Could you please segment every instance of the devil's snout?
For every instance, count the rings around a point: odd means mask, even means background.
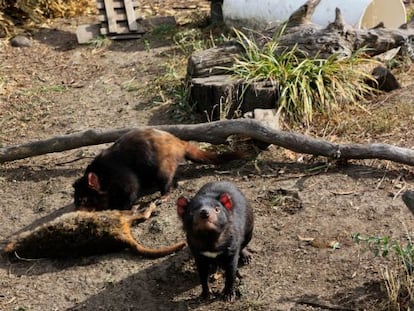
[[[200,218],[204,218],[205,219],[209,218],[209,211],[206,209],[201,209],[200,212]]]

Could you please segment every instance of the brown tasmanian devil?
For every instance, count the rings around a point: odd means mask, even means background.
[[[197,145],[180,139],[170,133],[155,129],[146,128],[133,130],[123,135],[110,147],[99,154],[87,167],[83,176],[74,183],[74,202],[76,207],[80,209],[96,210],[107,209],[130,209],[139,196],[141,191],[155,185],[160,191],[163,198],[167,195],[174,183],[175,174],[180,161],[187,159],[198,163],[217,164],[241,158],[246,155],[231,151],[224,153],[219,153],[199,149]]]

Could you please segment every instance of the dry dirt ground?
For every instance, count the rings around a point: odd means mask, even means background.
[[[181,166],[178,176],[182,183],[172,193],[169,201],[159,207],[158,215],[133,228],[135,236],[147,246],[162,246],[185,238],[175,211],[175,198],[182,194],[190,195],[208,181],[232,180],[244,191],[254,207],[256,225],[251,246],[255,256],[251,265],[239,268],[242,278],[238,285],[241,296],[235,303],[225,303],[218,300],[203,302],[198,299],[201,290],[192,258],[187,248],[173,255],[155,260],[144,259],[125,252],[80,258],[28,260],[13,262],[4,257],[0,257],[0,310],[298,310],[379,310],[387,294],[381,280],[381,268],[389,260],[376,257],[365,246],[353,244],[351,234],[384,235],[399,239],[412,232],[413,217],[401,200],[401,191],[414,188],[412,168],[381,160],[354,161],[342,166],[290,152],[272,146],[254,160],[217,167],[186,164]],[[113,128],[178,122],[167,112],[168,101],[148,95],[157,92],[154,81],[168,72],[168,62],[174,58],[173,40],[152,38],[115,42],[108,47],[78,46],[74,32],[81,19],[58,20],[34,32],[30,48],[12,48],[6,40],[0,42],[0,144],[4,146],[71,133],[90,128]],[[72,209],[72,184],[82,173],[87,164],[104,146],[93,146],[11,162],[0,165],[0,240],[4,242],[12,235]],[[413,67],[404,67],[403,88],[376,100],[370,107],[372,114],[340,120],[331,135],[328,124],[312,134],[337,142],[386,142],[405,147],[413,147],[413,104],[412,86]],[[218,292],[224,282],[220,278],[213,285]],[[379,123],[374,117],[377,112],[384,117]],[[316,238],[318,242],[310,243],[306,238]],[[332,241],[339,247],[328,247]]]

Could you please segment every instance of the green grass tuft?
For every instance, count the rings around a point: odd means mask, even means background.
[[[372,76],[363,69],[369,65],[373,65],[376,61],[362,57],[362,51],[358,51],[348,58],[339,59],[334,55],[327,59],[316,58],[309,58],[296,47],[282,51],[277,39],[270,41],[262,47],[258,46],[256,42],[240,31],[234,29],[237,41],[244,49],[245,53],[235,61],[232,67],[228,68],[229,72],[250,84],[259,81],[271,81],[278,86],[279,99],[275,106],[283,111],[291,119],[309,125],[313,118],[314,113],[330,114],[334,112],[344,103],[349,103],[357,105],[369,94],[373,94],[375,90],[366,84],[365,80],[373,80]]]

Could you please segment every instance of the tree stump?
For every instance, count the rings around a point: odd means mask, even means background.
[[[192,103],[196,105],[197,111],[205,115],[208,120],[213,120],[237,117],[241,117],[245,113],[254,109],[260,108],[265,109],[274,109],[277,98],[277,86],[273,85],[269,82],[259,82],[251,85],[247,85],[238,80],[236,80],[229,75],[215,75],[207,77],[195,78],[191,80],[191,91],[190,96]]]

